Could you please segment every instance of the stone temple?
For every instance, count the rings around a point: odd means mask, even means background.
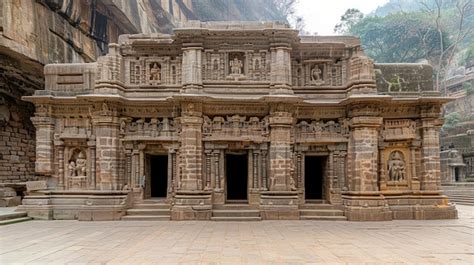
[[[70,64],[52,64],[45,67],[45,89],[23,99],[35,104],[36,111],[32,120],[36,128],[36,171],[45,181],[30,189],[20,208],[33,217],[47,219],[112,220],[132,218],[159,217],[174,220],[223,220],[312,219],[373,221],[377,220],[457,218],[457,211],[440,189],[439,129],[442,124],[441,108],[448,100],[433,88],[431,66],[420,64],[375,64],[365,56],[358,38],[345,36],[299,36],[297,31],[277,22],[208,22],[190,21],[174,30],[174,34],[140,34],[120,36],[118,43],[109,45],[109,53],[94,63]],[[160,216],[160,209],[167,213]]]

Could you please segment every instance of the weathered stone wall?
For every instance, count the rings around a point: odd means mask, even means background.
[[[32,105],[26,103],[10,101],[0,107],[0,116],[2,116],[0,123],[1,130],[0,131],[0,178],[2,182],[14,182],[30,180],[34,180],[35,142],[35,129],[30,120],[32,113]]]

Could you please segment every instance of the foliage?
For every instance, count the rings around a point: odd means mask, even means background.
[[[457,112],[453,112],[446,115],[445,116],[445,122],[443,126],[443,129],[447,129],[455,127],[462,119],[461,115]]]
[[[364,16],[362,12],[361,13],[358,9],[352,8],[350,8],[346,10],[346,12],[341,16],[340,20],[341,22],[337,24],[336,25],[334,29],[334,33],[344,34],[348,33],[351,28],[363,19]]]
[[[467,95],[469,96],[474,94],[474,87],[472,83],[470,82],[466,82],[464,83],[463,84],[463,88],[466,92],[466,96]]]
[[[466,65],[471,62],[474,62],[474,43],[471,43],[467,49],[465,51],[462,56],[460,60],[460,64],[462,65]]]
[[[350,27],[349,32],[361,38],[362,44],[367,54],[377,62],[385,63],[398,62],[416,62],[425,59],[431,62],[435,63],[441,51],[439,47],[440,37],[436,28],[428,22],[426,16],[419,12],[417,13],[396,13],[383,17],[373,16],[365,17],[357,23]],[[445,47],[449,46],[449,40],[446,33],[441,41],[446,44]]]

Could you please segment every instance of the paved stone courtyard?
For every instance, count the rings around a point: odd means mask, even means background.
[[[367,222],[291,221],[233,222],[186,221],[178,222],[124,222],[32,221],[0,227],[0,263],[71,264],[121,264],[125,263],[136,264],[150,263],[161,264],[237,264],[241,263],[258,264],[348,263],[361,263],[384,264],[394,263],[441,264],[474,264],[474,206],[458,206],[460,219],[454,220]]]

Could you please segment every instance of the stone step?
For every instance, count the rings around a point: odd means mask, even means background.
[[[171,211],[168,209],[139,209],[133,208],[127,210],[127,215],[131,215],[148,216],[169,216]]]
[[[340,210],[344,207],[342,205],[324,204],[304,204],[299,206],[300,209],[319,209],[323,210],[327,209]]]
[[[10,213],[1,214],[0,217],[0,221],[12,219],[18,218],[27,217],[27,213],[25,212],[12,212]]]
[[[465,205],[474,206],[474,202],[453,202],[456,203],[458,205]]]
[[[462,199],[467,199],[474,200],[474,197],[470,196],[449,196],[447,197],[451,199],[452,198],[459,199],[457,198]]]
[[[165,200],[167,199],[146,199],[142,201],[139,203],[146,204],[165,204],[169,205],[169,203]]]
[[[171,219],[170,216],[152,216],[134,215],[125,215],[127,216],[123,216],[121,220],[126,221],[168,221]]]
[[[0,226],[3,225],[5,225],[17,223],[31,220],[34,218],[30,217],[18,217],[20,218],[16,218],[8,219],[0,221]]]
[[[248,204],[215,204],[214,206],[213,204],[213,209],[218,210],[250,210],[252,209],[250,205]]]
[[[305,203],[308,204],[326,204],[326,201],[322,199],[305,199]]]
[[[315,210],[311,210],[306,209],[298,211],[300,212],[300,216],[344,216],[344,212],[341,210],[319,210],[321,209]]]
[[[303,220],[312,220],[329,221],[347,221],[347,218],[344,216],[300,216],[300,219]]]
[[[156,204],[138,203],[140,204],[135,204],[133,205],[133,209],[157,209],[155,210],[161,209],[165,209],[170,210],[171,208],[169,204]]]
[[[212,216],[215,217],[260,217],[260,211],[258,210],[213,210],[212,212]]]
[[[261,217],[247,217],[249,216],[243,217],[214,217],[214,216],[210,218],[212,219],[210,220],[215,221],[261,221]]]

